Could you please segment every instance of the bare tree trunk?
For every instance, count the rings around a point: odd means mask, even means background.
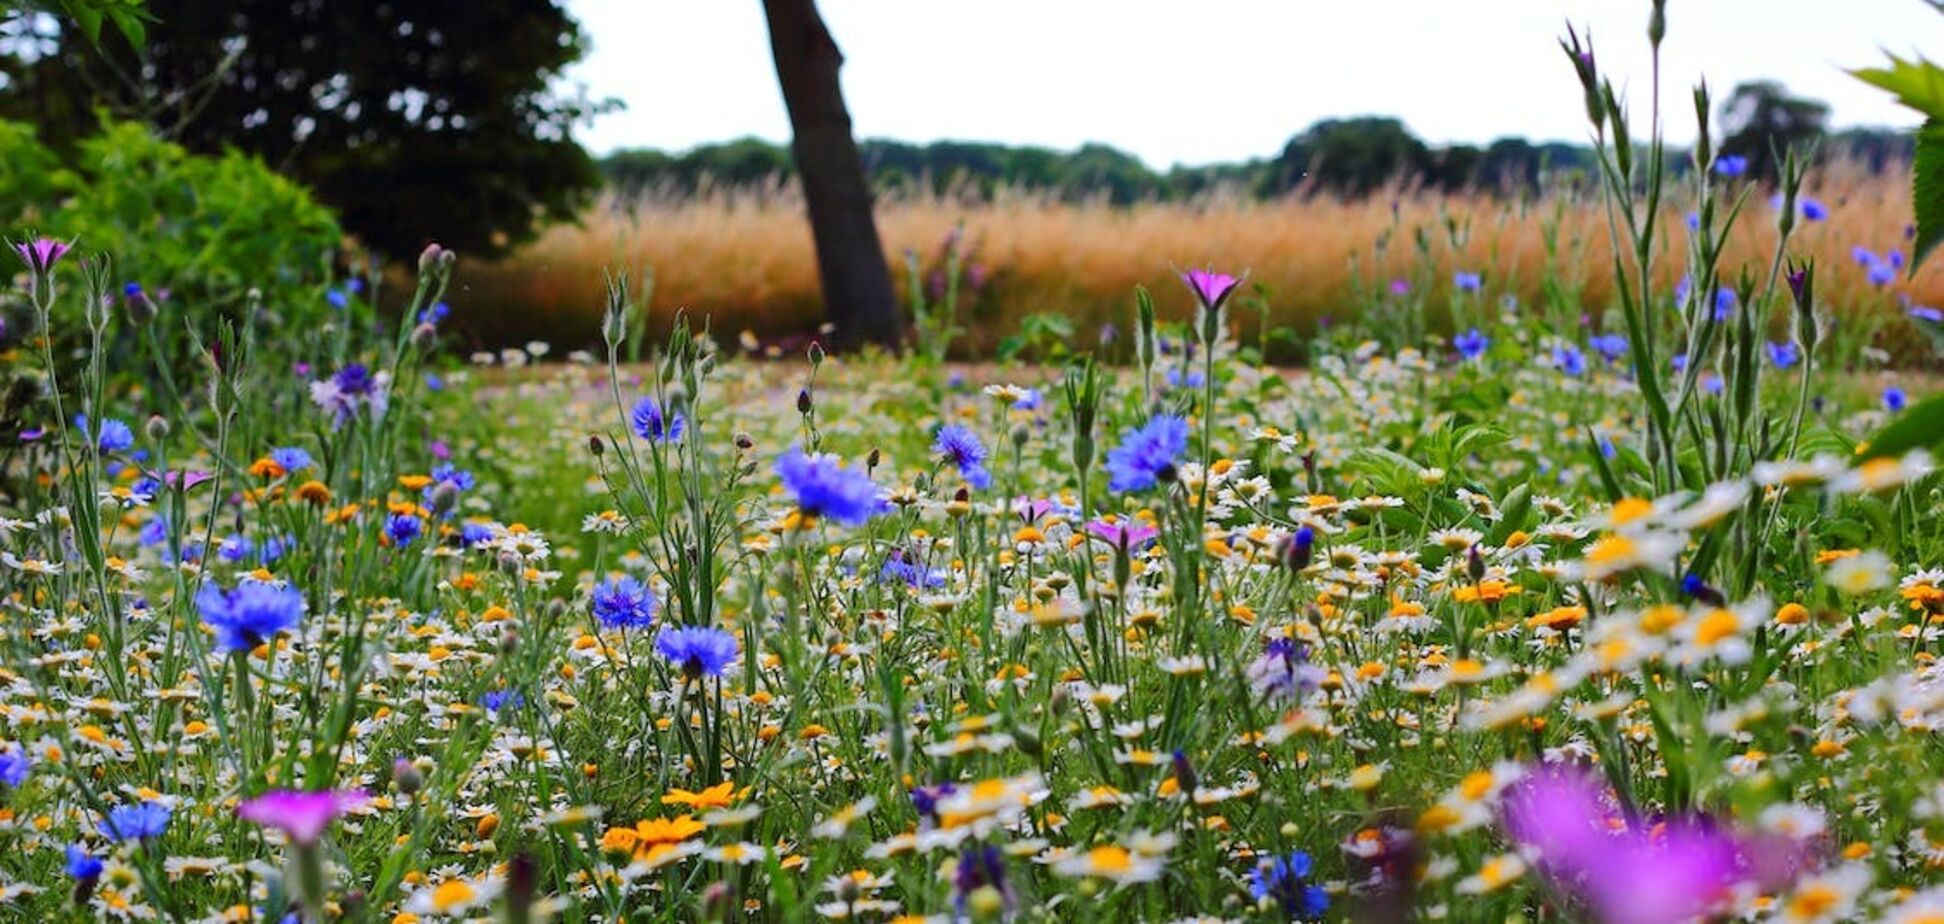
[[[889,271],[873,216],[872,199],[837,77],[843,58],[812,0],[764,0],[774,60],[793,130],[792,153],[806,199],[818,262],[827,319],[833,324],[838,346],[854,346],[868,342],[894,346],[901,338],[902,326]]]

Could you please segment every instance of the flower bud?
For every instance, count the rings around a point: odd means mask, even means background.
[[[444,255],[444,249],[435,242],[427,245],[422,251],[418,261],[418,270],[421,275],[429,275],[439,268]]]
[[[593,435],[588,438],[587,446],[590,453],[597,458],[603,455],[604,451],[604,445],[600,436]]]
[[[796,407],[799,414],[808,415],[814,408],[814,403],[809,389],[801,389],[796,400]]]
[[[406,758],[400,757],[394,761],[392,768],[392,779],[394,785],[401,794],[412,795],[421,790],[425,782],[423,773],[416,764]]]
[[[166,418],[159,415],[151,415],[146,424],[145,430],[148,437],[151,441],[160,442],[166,439],[170,433],[171,427]]]

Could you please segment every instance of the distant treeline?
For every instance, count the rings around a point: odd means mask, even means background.
[[[1090,144],[1073,151],[989,143],[946,141],[922,144],[866,139],[860,146],[874,184],[882,190],[924,190],[984,196],[1001,187],[1046,192],[1063,199],[1104,199],[1118,204],[1188,198],[1219,188],[1266,199],[1302,189],[1359,198],[1396,180],[1441,191],[1477,190],[1516,192],[1536,189],[1546,173],[1590,170],[1594,164],[1590,146],[1505,137],[1482,146],[1463,144],[1435,147],[1413,136],[1400,120],[1383,116],[1322,120],[1290,140],[1278,155],[1241,162],[1154,170],[1133,155],[1107,145]],[[674,153],[643,149],[618,151],[600,161],[611,188],[622,194],[687,194],[706,186],[743,187],[791,176],[789,148],[756,139],[743,139]],[[1746,120],[1721,141],[1723,153],[1745,157],[1752,176],[1771,174],[1775,146],[1814,140],[1819,158],[1849,159],[1876,172],[1908,160],[1913,142],[1907,133],[1884,129],[1854,129],[1825,134],[1818,110],[1806,125],[1801,111],[1790,112],[1790,120]],[[1672,170],[1689,169],[1685,153],[1669,159]]]

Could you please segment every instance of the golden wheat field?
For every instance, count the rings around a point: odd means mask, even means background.
[[[949,195],[893,196],[878,202],[880,230],[902,294],[907,282],[906,251],[930,264],[951,230],[963,224],[968,264],[984,285],[960,302],[972,349],[987,348],[1028,313],[1055,312],[1069,316],[1084,337],[1106,322],[1126,324],[1136,283],[1172,294],[1177,269],[1205,263],[1249,268],[1251,282],[1267,287],[1274,322],[1306,329],[1357,310],[1359,286],[1386,291],[1394,278],[1408,278],[1436,310],[1457,271],[1481,273],[1487,299],[1514,295],[1530,306],[1548,275],[1582,290],[1582,310],[1598,314],[1606,303],[1611,271],[1605,213],[1595,187],[1567,180],[1535,196],[1441,195],[1400,187],[1358,202],[1311,194],[1264,202],[1227,194],[1129,207],[1057,201],[1044,195],[1005,191],[984,201]],[[560,226],[506,261],[471,265],[460,273],[455,294],[481,343],[540,339],[571,347],[596,340],[606,268],[652,272],[653,315],[664,324],[679,307],[730,336],[747,329],[769,339],[812,330],[822,314],[811,239],[797,190],[781,183],[761,188],[719,189],[692,196],[605,200],[574,226]],[[1791,250],[1817,260],[1828,303],[1837,313],[1898,313],[1903,305],[1944,303],[1944,275],[1933,267],[1879,289],[1868,283],[1852,249],[1903,250],[1910,218],[1908,178],[1838,164],[1813,177],[1803,192],[1828,208],[1826,220],[1800,223]],[[1744,266],[1763,279],[1777,226],[1768,191],[1751,187],[1724,265],[1730,277]],[[1659,263],[1664,286],[1680,277],[1689,189],[1676,186],[1662,215]],[[1162,304],[1186,311],[1187,300],[1163,297]]]

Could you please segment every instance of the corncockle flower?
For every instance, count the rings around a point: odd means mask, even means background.
[[[25,782],[30,773],[32,765],[26,754],[16,749],[0,750],[0,783],[10,788],[18,788]]]
[[[344,813],[363,806],[370,798],[362,791],[334,791],[308,792],[278,790],[268,792],[239,804],[236,810],[238,817],[262,826],[279,829],[294,844],[307,847],[316,843],[332,820]]]
[[[591,609],[600,625],[610,628],[643,628],[653,623],[659,603],[648,587],[634,577],[624,575],[610,578],[596,586],[591,593]]]
[[[1059,504],[1055,501],[1050,499],[1034,499],[1022,495],[1014,500],[1014,511],[1026,524],[1032,524],[1059,508]]]
[[[1309,854],[1299,849],[1286,856],[1271,856],[1261,859],[1251,871],[1249,879],[1251,896],[1259,902],[1270,900],[1280,907],[1290,920],[1319,920],[1329,904],[1328,893],[1321,887],[1307,881],[1313,870],[1313,863]]]
[[[680,439],[685,428],[685,417],[678,413],[666,417],[657,401],[651,396],[643,396],[633,407],[630,413],[630,425],[637,437],[652,443],[672,442]]]
[[[194,600],[202,620],[215,630],[217,647],[224,652],[247,651],[296,626],[305,612],[306,604],[301,593],[286,585],[246,580],[229,592],[212,583],[205,584]]]
[[[1767,354],[1772,363],[1779,369],[1787,369],[1793,366],[1800,358],[1800,351],[1796,343],[1790,339],[1782,341],[1770,341],[1765,344]]]
[[[13,243],[14,249],[33,275],[44,276],[51,271],[53,267],[71,248],[71,242],[64,242],[50,238],[41,237],[30,241]]]
[[[159,837],[169,825],[173,810],[167,805],[157,802],[144,802],[136,805],[123,805],[114,807],[97,825],[98,831],[104,836],[117,841],[144,840]]]
[[[1088,533],[1106,542],[1116,549],[1124,552],[1139,548],[1158,535],[1158,528],[1137,519],[1120,518],[1115,520],[1095,519],[1087,524]]]
[[[1776,866],[1729,831],[1703,818],[1673,818],[1652,826],[1608,809],[1603,798],[1603,783],[1580,771],[1551,767],[1536,770],[1509,789],[1504,798],[1504,826],[1515,842],[1538,852],[1540,866],[1563,887],[1582,898],[1598,920],[1608,924],[1670,924],[1704,914],[1739,882],[1752,878],[1756,869]]]
[[[1745,156],[1733,155],[1723,155],[1716,158],[1714,166],[1715,173],[1720,176],[1730,178],[1740,177],[1745,174],[1748,168],[1748,160]]]
[[[1157,415],[1142,427],[1125,431],[1119,444],[1107,454],[1105,463],[1110,475],[1109,489],[1117,493],[1124,493],[1145,490],[1163,481],[1172,481],[1175,477],[1177,460],[1187,448],[1188,426],[1184,419],[1170,415]]]
[[[1181,275],[1182,280],[1193,292],[1204,307],[1212,310],[1221,306],[1239,284],[1239,280],[1235,277],[1208,269],[1190,269]]]
[[[1881,394],[1882,403],[1887,410],[1893,413],[1902,411],[1907,403],[1907,396],[1904,390],[1899,387],[1893,385],[1885,387]]]
[[[1472,272],[1455,272],[1453,278],[1453,287],[1460,291],[1470,293],[1476,293],[1482,289],[1482,275]]]
[[[1319,688],[1327,673],[1308,662],[1308,647],[1291,638],[1283,637],[1269,641],[1263,654],[1249,666],[1247,673],[1253,687],[1264,699],[1272,701],[1297,702]]]
[[[777,457],[775,470],[784,487],[792,493],[801,512],[806,516],[827,517],[849,525],[860,525],[887,507],[877,485],[865,474],[846,468],[836,458],[825,455],[807,455],[798,448],[793,447]]]
[[[1551,355],[1553,366],[1566,375],[1576,377],[1583,375],[1587,369],[1584,355],[1575,345],[1562,343],[1554,346]]]
[[[1454,337],[1453,344],[1463,359],[1468,360],[1474,360],[1481,356],[1489,348],[1490,339],[1476,328],[1472,328]]]
[[[656,648],[661,655],[691,679],[707,676],[719,676],[736,661],[738,645],[735,635],[715,627],[669,627],[663,629],[656,639]]]
[[[1409,294],[1411,290],[1411,284],[1409,280],[1401,277],[1392,279],[1389,286],[1390,293],[1397,296],[1404,296]]]
[[[934,451],[957,468],[968,484],[977,490],[990,486],[991,476],[985,467],[988,451],[971,430],[963,425],[947,424],[938,430],[933,447]]]

